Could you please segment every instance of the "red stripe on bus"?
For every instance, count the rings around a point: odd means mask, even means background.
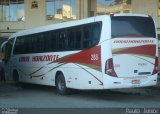
[[[125,49],[118,51],[112,53],[114,54],[138,54],[142,55],[155,56],[156,54],[156,45],[142,45],[144,46],[133,47]]]
[[[101,48],[100,46],[96,46],[92,48],[89,48],[91,49],[81,51],[68,57],[63,59],[63,60],[60,61],[60,63],[75,63],[88,64],[92,65],[101,66]]]

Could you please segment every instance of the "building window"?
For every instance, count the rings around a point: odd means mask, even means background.
[[[0,0],[0,21],[23,21],[25,20],[24,15],[24,0]]]
[[[97,15],[106,14],[110,14],[114,13],[112,14],[119,13],[131,13],[132,11],[131,4],[131,0],[97,0]]]
[[[46,12],[47,20],[57,19],[60,20],[64,19],[62,20],[68,20],[66,19],[70,20],[77,19],[77,8],[78,10],[77,5],[77,0],[46,0]]]

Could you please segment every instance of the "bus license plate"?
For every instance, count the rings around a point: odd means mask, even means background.
[[[132,80],[132,84],[140,84],[140,80]]]

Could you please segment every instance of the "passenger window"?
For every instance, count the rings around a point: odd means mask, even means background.
[[[37,43],[37,53],[43,52],[44,50],[44,40],[43,35],[44,37],[43,33],[39,33],[38,35],[37,33],[37,39],[36,37],[37,41],[36,45]]]
[[[50,52],[51,50],[51,32],[46,32],[48,33],[44,33],[44,52]]]
[[[92,42],[91,41],[91,31],[92,29],[90,25],[86,25],[85,27],[84,25],[83,31],[84,35],[83,36],[83,48],[87,48],[90,47]]]
[[[59,48],[59,52],[61,50],[62,51],[66,50],[68,46],[68,42],[67,35],[65,31],[65,30],[61,31],[60,31],[58,36]]]
[[[76,31],[75,44],[75,48],[77,49],[81,49],[82,47],[81,48],[82,38],[82,31],[81,27],[78,27],[75,29]]]
[[[57,49],[57,39],[56,32],[52,32],[51,35],[51,51],[56,51]]]
[[[33,49],[32,51],[32,37],[29,36],[25,36],[25,41],[26,53],[32,53]]]
[[[100,39],[100,36],[101,28],[99,23],[95,23],[94,25],[93,23],[92,30],[92,45],[94,45],[98,43]]]
[[[38,48],[36,44],[37,44],[37,38],[36,38],[33,36],[31,36],[32,44],[32,52],[35,53],[36,53],[37,49]]]
[[[70,50],[75,49],[75,39],[76,41],[75,34],[75,30],[72,28],[71,27],[68,31],[68,49]]]
[[[89,23],[91,24],[80,25],[68,28],[56,30],[49,31],[33,34],[17,37],[15,45],[14,54],[20,54],[37,53],[60,51],[78,50],[83,49],[90,48],[96,44],[97,44],[100,38],[101,28],[101,23]]]

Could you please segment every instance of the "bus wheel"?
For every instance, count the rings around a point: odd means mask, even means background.
[[[69,93],[69,90],[66,86],[66,82],[64,77],[62,73],[61,73],[57,76],[56,81],[56,86],[57,90],[60,95],[65,95]]]

